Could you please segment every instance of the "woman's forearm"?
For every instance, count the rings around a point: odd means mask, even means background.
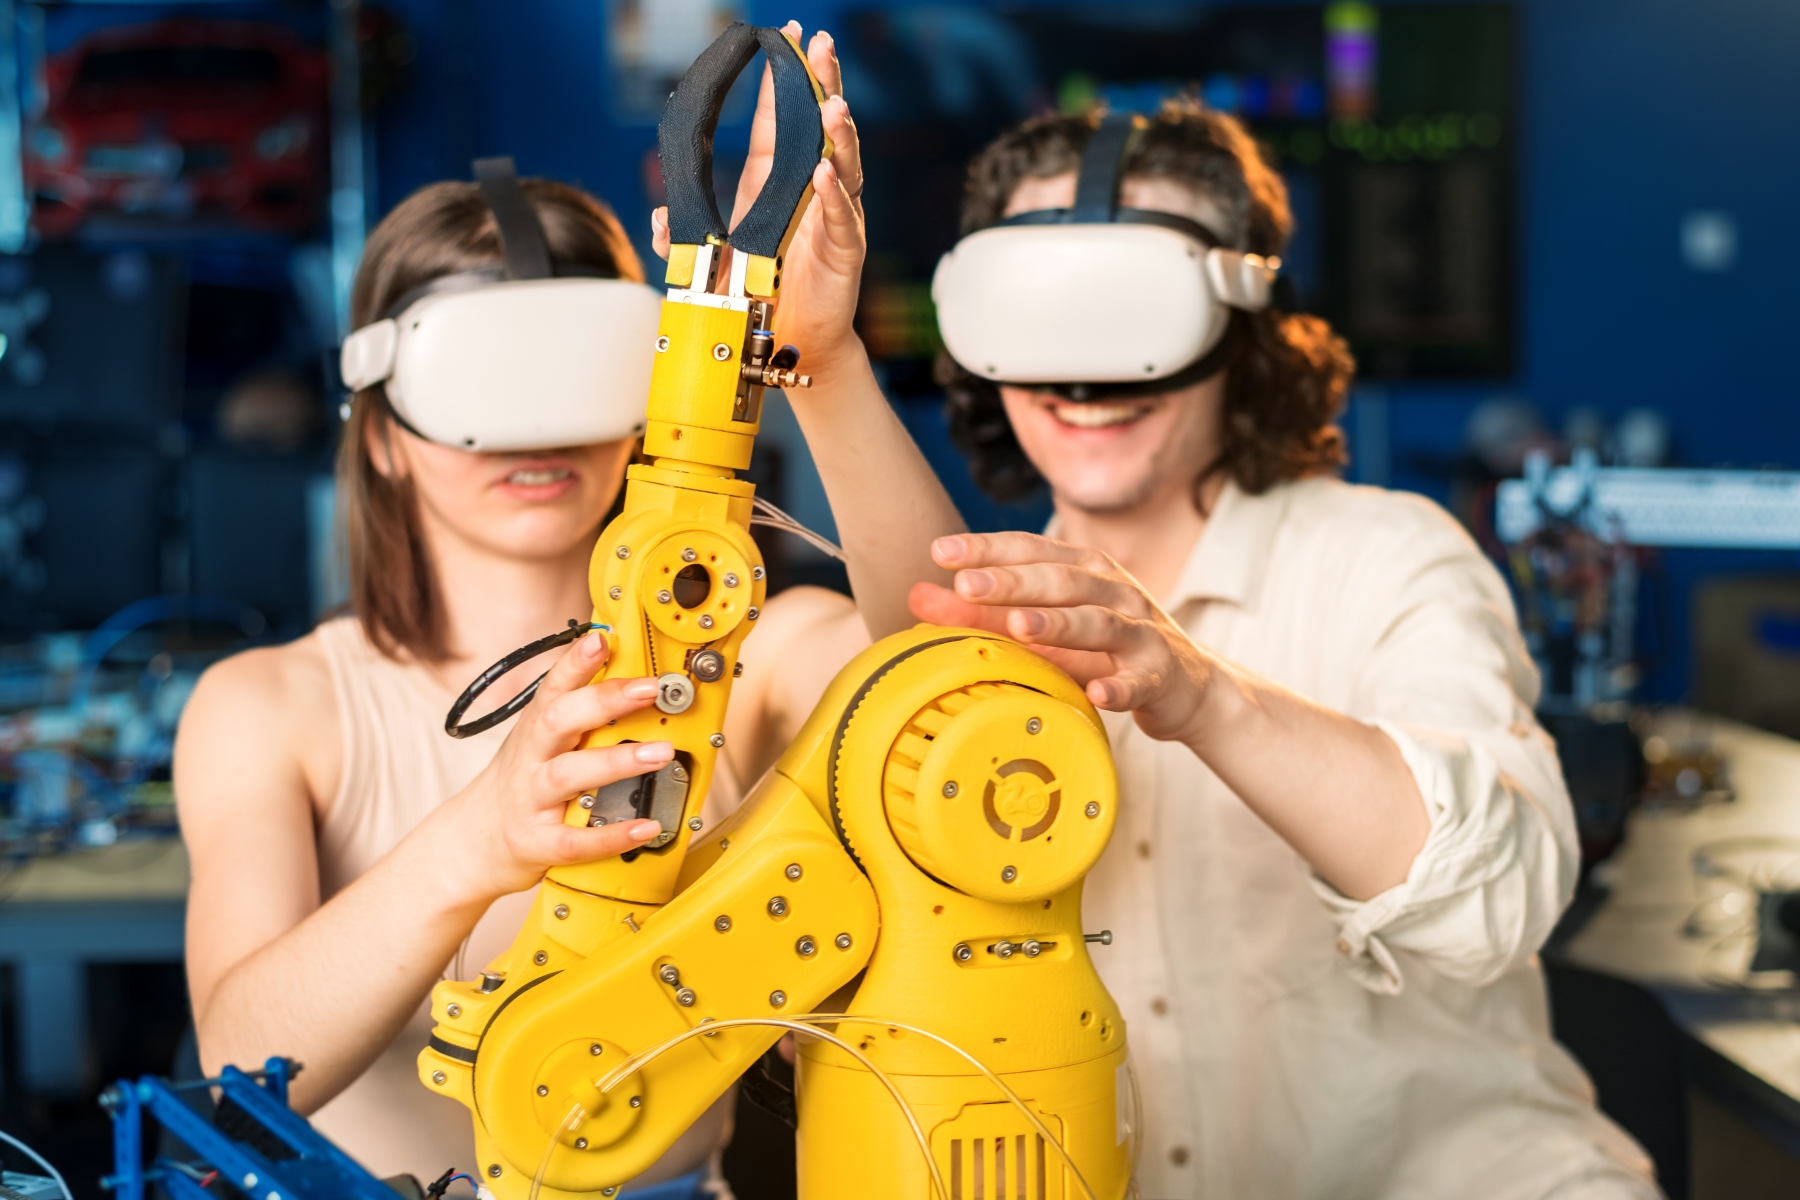
[[[402,1029],[485,910],[488,902],[459,885],[444,864],[459,860],[454,847],[440,845],[451,832],[430,819],[376,865],[294,927],[238,963],[216,985],[196,1017],[203,1067],[211,1075],[224,1064],[253,1065],[274,1054],[297,1059],[307,1068],[294,1082],[293,1104],[303,1114],[316,1110],[356,1079]]]
[[[878,639],[915,623],[906,603],[910,587],[921,580],[947,584],[951,573],[932,561],[931,539],[966,529],[947,493],[878,386],[861,343],[853,340],[836,359],[814,362],[814,387],[789,393],[790,402],[810,447],[833,511],[858,606],[872,636]]]
[[[1200,714],[1183,740],[1247,805],[1334,887],[1352,900],[1365,900],[1404,881],[1430,830],[1430,819],[1416,782],[1394,741],[1379,729],[1316,704],[1252,674],[1219,663],[1206,685]]]

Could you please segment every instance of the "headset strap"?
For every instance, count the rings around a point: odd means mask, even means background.
[[[1079,170],[1075,199],[1067,219],[1074,223],[1104,223],[1112,221],[1117,208],[1122,163],[1136,128],[1135,118],[1130,113],[1112,113],[1105,116],[1091,135],[1083,152]]]
[[[1209,249],[1226,245],[1223,239],[1205,226],[1189,218],[1158,210],[1118,207],[1108,221],[1088,222],[1076,216],[1077,208],[1044,209],[1022,212],[996,222],[995,227],[1027,226],[1052,224],[1099,223],[1152,225],[1166,228],[1190,237]]]
[[[513,158],[504,156],[474,160],[473,171],[481,191],[496,220],[506,266],[506,278],[516,280],[551,278],[552,272],[551,259],[540,221],[519,185]]]

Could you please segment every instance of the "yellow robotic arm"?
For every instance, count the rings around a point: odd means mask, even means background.
[[[630,468],[624,513],[600,535],[590,573],[595,621],[613,630],[608,672],[659,678],[656,706],[593,732],[586,745],[670,739],[677,757],[662,770],[572,799],[570,824],[655,816],[665,832],[637,852],[550,872],[514,945],[472,981],[446,981],[432,991],[433,1036],[418,1060],[423,1085],[471,1108],[482,1183],[501,1200],[607,1195],[651,1165],[791,1025],[816,1030],[797,1069],[802,1197],[1119,1199],[1129,1186],[1133,1117],[1123,1022],[1092,967],[1080,921],[1080,882],[1106,845],[1116,816],[1116,782],[1104,730],[1078,687],[1048,662],[1011,642],[974,631],[921,626],[874,645],[841,672],[790,749],[729,821],[695,844],[740,649],[764,598],[764,571],[749,532],[753,488],[733,474],[748,464],[764,387],[805,385],[768,335],[786,246],[810,193],[811,168],[830,150],[818,118],[822,94],[798,46],[778,31],[734,25],[696,63],[671,100],[661,133],[673,244],[644,444],[653,463]],[[760,47],[772,63],[779,118],[774,170],[756,205],[727,239],[710,195],[710,140],[725,89]],[[847,1012],[822,1017],[813,1010],[860,976]]]

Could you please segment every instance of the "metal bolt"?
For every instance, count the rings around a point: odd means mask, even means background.
[[[777,1008],[783,1008],[787,1002],[787,997],[784,991],[776,990],[770,993],[769,1000],[772,1007]]]
[[[677,990],[676,997],[678,1004],[684,1007],[692,1007],[697,1001],[697,995],[692,989],[683,987]]]
[[[1035,735],[1041,732],[1043,726],[1040,718],[1035,717],[1028,719],[1026,725],[1026,730],[1028,734]]]
[[[759,565],[752,568],[752,576],[753,580],[760,581],[764,579],[766,573],[764,567]]]
[[[967,963],[973,956],[973,950],[965,943],[958,943],[954,949],[953,956],[957,962]]]
[[[811,957],[817,950],[817,944],[811,936],[804,936],[796,941],[796,952],[803,958]]]
[[[592,1043],[590,1046],[590,1054],[594,1056],[599,1056],[603,1054],[603,1046],[599,1043]]]
[[[577,1138],[574,1144],[576,1149],[581,1150],[585,1150],[588,1145],[587,1139],[583,1137],[584,1138]]]
[[[1033,958],[1038,957],[1042,950],[1041,944],[1036,939],[1029,939],[1023,945],[1023,950],[1027,958]]]
[[[693,675],[702,682],[713,682],[724,676],[725,659],[719,651],[711,649],[704,649],[694,653],[689,660],[689,668]]]
[[[540,1097],[544,1097],[548,1095],[549,1091],[547,1085],[539,1084],[536,1089],[536,1094]]]
[[[782,917],[788,914],[788,904],[784,896],[774,896],[767,902],[767,912],[773,917]]]
[[[655,345],[658,352],[665,352],[669,349],[670,343],[670,339],[666,336],[660,336],[655,340]]]
[[[502,1173],[502,1168],[500,1164],[496,1163],[490,1165],[488,1169],[488,1173],[490,1177],[498,1178]]]
[[[702,628],[711,629],[714,625],[714,618],[709,614],[702,614],[697,621]]]
[[[723,362],[729,360],[732,356],[732,351],[728,344],[722,343],[718,343],[713,348],[712,353],[715,360]]]
[[[540,950],[534,954],[533,959],[534,963],[541,966],[547,964],[548,956],[546,951]]]
[[[463,1012],[459,1005],[452,1003],[447,1006],[446,1011],[447,1016],[453,1019],[459,1018]]]
[[[725,736],[721,733],[715,733],[709,736],[709,743],[714,749],[722,748],[725,743]]]
[[[1088,818],[1096,818],[1100,812],[1100,806],[1098,802],[1090,801],[1085,805],[1084,812]]]
[[[784,873],[787,879],[791,881],[798,881],[802,876],[803,872],[799,863],[790,863],[786,868]]]
[[[736,588],[739,584],[739,577],[734,573],[729,572],[724,575],[723,580],[724,586],[728,588]]]
[[[658,971],[659,978],[666,984],[673,986],[679,985],[680,980],[678,968],[673,964],[664,964]]]
[[[629,546],[621,545],[616,548],[616,556],[621,560],[628,559],[631,553]]]
[[[666,590],[659,590],[656,594],[656,598],[659,603],[667,604],[672,601],[672,595],[670,591]]]
[[[839,950],[847,950],[851,948],[853,941],[851,935],[846,932],[836,936],[835,944]]]
[[[723,933],[729,932],[732,927],[732,919],[727,915],[720,915],[715,920],[713,924],[716,931]]]
[[[1113,938],[1111,930],[1104,930],[1097,934],[1084,934],[1084,941],[1088,943],[1096,943],[1111,946]]]
[[[942,792],[943,796],[947,798],[953,798],[958,794],[959,786],[956,781],[948,781],[943,785]]]
[[[609,588],[609,597],[615,601],[622,599],[622,587],[616,585]]]
[[[687,823],[691,832],[699,832],[703,827],[703,820],[699,817],[692,817]]]
[[[632,1096],[629,1101],[629,1105],[633,1108],[638,1108],[642,1107],[643,1101],[641,1096]]]
[[[569,913],[569,909],[567,905],[558,904],[553,910],[553,914],[556,919],[562,920],[567,919]]]
[[[447,1081],[447,1074],[441,1070],[433,1071],[431,1078],[434,1084],[441,1086]]]
[[[734,664],[732,673],[734,678],[739,677],[743,674],[743,663],[740,661]]]
[[[684,548],[681,552],[681,557],[682,561],[689,563],[696,561],[697,557],[696,551],[691,548]]]
[[[607,1196],[612,1196],[616,1194],[618,1190],[617,1186],[613,1186],[602,1189],[602,1195]]]
[[[580,808],[591,810],[595,805],[597,801],[595,796],[591,794],[584,794],[579,799]]]
[[[1016,868],[1011,865],[1003,867],[1001,874],[1001,878],[1003,882],[1010,883],[1016,880],[1018,874]]]
[[[686,782],[688,778],[687,772],[681,764],[677,761],[671,765],[671,775],[674,780],[678,782]]]
[[[1003,941],[994,946],[994,951],[996,956],[1003,960],[1008,959],[1014,954],[1016,948],[1011,942]]]
[[[758,619],[760,615],[759,607],[754,606],[749,607],[746,615],[748,619],[753,621]]]

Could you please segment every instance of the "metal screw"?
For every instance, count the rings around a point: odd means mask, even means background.
[[[547,1085],[539,1084],[536,1089],[536,1094],[540,1097],[544,1097],[548,1095],[549,1091]]]
[[[759,565],[752,568],[752,576],[753,580],[760,581],[764,579],[766,573],[764,567]]]
[[[734,573],[727,573],[723,576],[723,584],[728,588],[736,588],[739,584],[739,577]]]
[[[433,1071],[431,1078],[434,1084],[441,1086],[447,1081],[447,1074],[441,1070]]]
[[[965,963],[971,960],[973,953],[972,949],[965,943],[958,943],[954,949],[953,956],[956,961]]]
[[[574,1144],[576,1149],[581,1150],[585,1150],[588,1145],[587,1139],[583,1137],[584,1138],[578,1138]]]
[[[452,1020],[460,1017],[462,1013],[462,1009],[459,1005],[452,1003],[447,1006],[446,1013]]]
[[[546,951],[540,950],[533,955],[534,963],[541,966],[547,963],[548,956]]]
[[[697,621],[702,628],[709,629],[714,626],[714,618],[709,614],[702,614]]]
[[[1096,943],[1111,946],[1113,938],[1111,930],[1104,930],[1097,934],[1084,934],[1084,941],[1088,943]]]
[[[729,932],[732,927],[732,919],[727,915],[721,915],[715,919],[714,924],[715,930],[721,933]]]
[[[567,919],[569,913],[569,909],[567,905],[558,904],[553,910],[553,914],[556,919],[562,920]]]
[[[787,997],[784,991],[776,990],[769,995],[769,1001],[772,1007],[777,1008],[783,1008],[787,1002]]]
[[[725,736],[721,733],[715,733],[709,736],[709,744],[714,748],[722,748],[725,743]]]
[[[656,340],[655,345],[658,352],[665,352],[669,349],[670,343],[670,339],[666,336],[659,336]]]
[[[615,585],[609,589],[609,597],[615,601],[622,599],[622,587]]]
[[[1026,730],[1028,734],[1035,735],[1042,731],[1042,720],[1036,717],[1028,719],[1026,726]]]
[[[685,562],[691,563],[697,560],[697,553],[691,548],[684,548],[681,552],[681,559]]]
[[[1003,882],[1010,883],[1016,880],[1018,874],[1016,868],[1011,865],[1003,867],[1001,874],[1001,878]]]
[[[760,615],[760,609],[754,605],[748,608],[747,615],[748,619],[753,621],[758,619]]]
[[[582,808],[591,810],[596,805],[596,796],[589,794],[584,794],[579,799],[579,803]]]
[[[788,904],[785,898],[781,896],[774,896],[767,902],[767,912],[773,917],[784,917],[788,912]]]
[[[699,832],[703,826],[702,818],[695,817],[690,819],[687,823],[690,831]]]
[[[791,863],[786,868],[784,873],[787,879],[791,881],[798,881],[802,876],[803,872],[799,863]]]
[[[713,348],[712,353],[715,360],[723,362],[729,360],[732,356],[731,348],[726,343],[718,343]]]
[[[659,978],[666,984],[673,986],[679,985],[680,979],[678,968],[673,964],[664,964],[658,971]]]
[[[724,656],[718,650],[704,649],[694,653],[689,660],[689,668],[694,677],[703,682],[713,682],[723,677],[725,666]]]
[[[836,936],[835,944],[839,950],[847,950],[852,947],[853,941],[851,935],[846,932]]]
[[[959,786],[956,781],[948,781],[943,785],[942,794],[947,798],[951,798],[956,796],[959,790]]]
[[[596,1056],[603,1054],[603,1046],[599,1043],[592,1043],[590,1046],[590,1054]]]
[[[641,1096],[632,1096],[629,1101],[629,1105],[633,1108],[641,1108],[643,1102]]]
[[[671,765],[671,775],[674,780],[678,782],[686,782],[688,778],[687,773],[681,764],[677,761]]]
[[[616,550],[617,557],[622,560],[630,558],[631,551],[628,546],[620,545]]]
[[[666,590],[659,590],[656,594],[656,598],[659,603],[667,604],[672,601],[672,596],[671,592]]]
[[[1084,812],[1088,818],[1096,818],[1100,812],[1100,805],[1094,801],[1090,801],[1085,805]]]
[[[740,661],[734,664],[732,673],[734,678],[739,677],[743,674],[743,663]]]
[[[676,997],[678,1004],[684,1007],[692,1007],[697,1001],[697,995],[692,989],[683,987],[677,990]]]
[[[611,1196],[616,1194],[618,1190],[617,1186],[613,1186],[602,1189],[602,1195],[607,1196]]]
[[[496,1163],[490,1165],[488,1169],[488,1173],[490,1177],[498,1178],[502,1173],[502,1168],[500,1164]]]
[[[1023,945],[1023,950],[1027,958],[1035,958],[1042,952],[1042,946],[1036,939],[1029,939]]]
[[[1003,940],[994,947],[995,954],[1002,960],[1009,959],[1015,952],[1016,947],[1011,943]]]
[[[796,942],[796,952],[803,958],[812,956],[817,950],[817,944],[811,936],[804,936]]]

